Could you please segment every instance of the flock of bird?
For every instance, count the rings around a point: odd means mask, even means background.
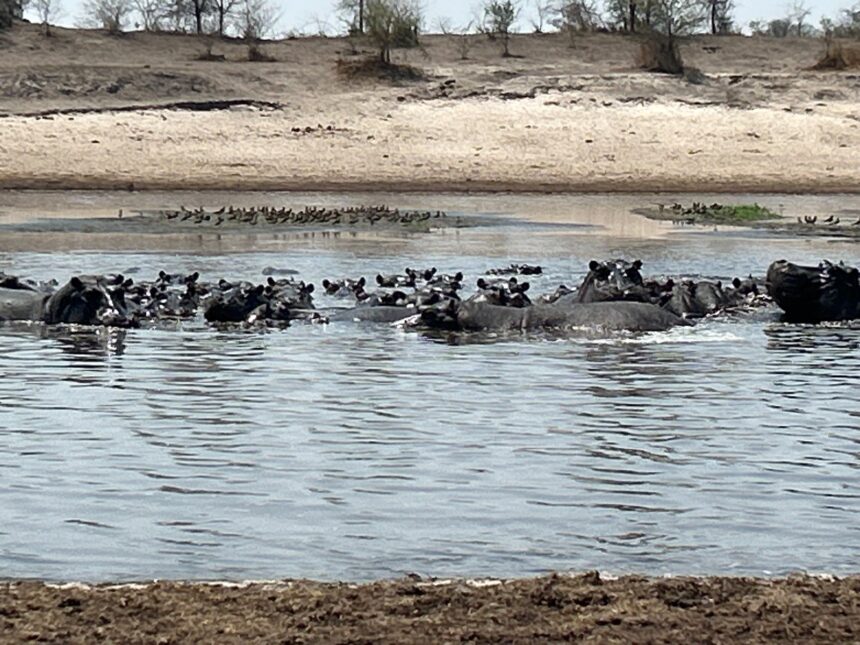
[[[806,226],[814,226],[819,223],[818,216],[802,216],[804,217],[797,216],[797,223]],[[822,219],[820,223],[829,227],[836,227],[842,224],[840,218],[830,214],[828,218]],[[857,220],[847,225],[854,227],[860,227],[860,217]]]
[[[163,220],[190,224],[220,226],[226,224],[234,224],[255,226],[259,224],[280,225],[371,225],[379,223],[387,224],[408,225],[446,218],[447,214],[442,211],[424,211],[402,210],[382,205],[369,206],[343,207],[332,208],[308,206],[300,210],[283,207],[244,207],[224,206],[217,210],[209,211],[201,207],[192,209],[181,206],[179,210],[169,210],[159,211]]]

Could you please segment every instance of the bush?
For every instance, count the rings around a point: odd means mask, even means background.
[[[649,71],[678,75],[684,74],[684,67],[677,41],[653,32],[641,41],[639,54],[637,60],[638,66]]]
[[[14,20],[20,20],[23,16],[23,7],[19,0],[0,0],[0,29],[6,29],[12,26]]]
[[[856,67],[860,67],[860,46],[854,46],[832,39],[825,40],[825,52],[823,56],[812,68],[814,70],[842,70]]]
[[[383,61],[376,57],[367,57],[356,60],[345,60],[341,59],[337,61],[337,72],[342,77],[349,80],[371,79],[397,82],[402,81],[419,81],[426,80],[426,76],[423,71],[418,68],[404,64],[399,64]]]
[[[390,64],[391,60],[391,49],[396,48],[406,48],[418,46],[418,33],[422,17],[419,4],[413,0],[367,0],[365,8],[365,27],[367,35],[379,51],[379,61]]]

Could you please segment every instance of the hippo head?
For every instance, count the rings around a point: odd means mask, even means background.
[[[643,264],[638,260],[633,263],[629,263],[623,260],[613,260],[602,262],[592,260],[589,264],[589,271],[579,288],[579,301],[583,303],[625,299],[627,292],[643,284],[639,270]]]
[[[421,322],[428,327],[436,329],[456,330],[461,328],[458,319],[458,313],[460,306],[460,301],[452,298],[445,298],[421,310],[420,315]]]
[[[125,308],[122,287],[124,280],[122,276],[108,278],[101,276],[76,276],[47,299],[45,306],[44,320],[49,324],[67,323],[72,324],[122,326],[131,326],[133,321],[129,317]]]

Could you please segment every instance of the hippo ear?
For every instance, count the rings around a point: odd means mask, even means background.
[[[479,278],[477,281],[477,287],[480,289],[485,289],[487,288],[487,284],[485,280],[483,278]]]
[[[275,286],[275,280],[270,276],[269,278],[268,276],[267,282],[268,286],[273,287]]]
[[[164,280],[167,276],[167,274],[162,270],[160,270],[158,274],[159,279],[160,279]]]
[[[72,288],[78,291],[83,290],[84,286],[83,282],[81,281],[79,277],[75,276],[70,279],[70,284]]]
[[[377,274],[376,279],[377,284],[381,286],[384,281],[384,279],[382,275],[381,274]]]
[[[530,282],[524,282],[520,285],[519,290],[520,293],[524,293],[529,290],[530,286]]]
[[[632,263],[632,267],[637,270],[641,269],[643,265],[642,261],[637,259]]]
[[[332,283],[327,279],[323,279],[322,281],[322,285],[324,288],[325,289],[329,289]]]
[[[512,276],[507,283],[511,286],[516,286],[518,283],[517,278]]]
[[[115,285],[119,285],[123,283],[125,279],[123,275],[121,274],[116,274],[113,279],[113,284]]]
[[[358,281],[357,285],[362,288],[366,285],[366,281],[365,277],[362,276]]]
[[[722,282],[718,280],[716,283],[716,288],[720,290],[722,290]]]
[[[127,289],[131,288],[134,284],[134,282],[132,278],[128,278],[122,284],[123,288]]]
[[[264,292],[265,288],[263,285],[259,285],[253,289],[252,293],[258,296],[262,294]]]
[[[463,280],[463,273],[458,271],[455,275],[454,277],[455,281],[460,282]]]
[[[200,276],[199,272],[195,271],[195,272],[190,275],[192,276],[189,276],[189,282],[196,282],[198,281]]]
[[[590,271],[595,271],[600,267],[599,263],[595,260],[591,260],[588,266]]]
[[[304,292],[308,294],[310,294],[314,292],[315,291],[315,287],[313,283],[308,283],[304,288]]]
[[[735,289],[741,288],[742,282],[739,278],[735,277],[732,281],[732,284]]]

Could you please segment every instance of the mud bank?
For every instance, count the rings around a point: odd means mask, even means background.
[[[416,577],[362,584],[291,581],[267,583],[227,584],[164,582],[120,586],[49,585],[39,582],[10,582],[0,586],[0,625],[8,642],[93,642],[97,640],[132,643],[235,642],[490,642],[549,642],[591,640],[602,642],[846,642],[860,638],[860,576],[838,579],[801,576],[778,579],[719,577],[644,578],[632,575],[610,580],[594,572],[576,576],[560,575],[505,581],[441,581]]]

